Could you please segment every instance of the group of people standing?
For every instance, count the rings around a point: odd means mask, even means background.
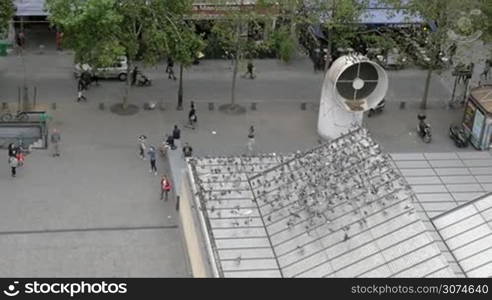
[[[149,172],[154,174],[155,177],[158,172],[156,163],[157,157],[157,150],[155,145],[149,144],[151,145],[146,144],[148,139],[146,135],[140,135],[138,138],[138,153],[139,157],[143,160],[149,159],[150,164],[150,168]],[[176,150],[175,140],[181,140],[181,131],[176,124],[174,126],[172,133],[167,135],[163,140],[159,148],[161,155],[164,158],[167,154],[168,149]],[[163,175],[160,180],[161,194],[161,200],[168,200],[168,195],[172,188],[171,182],[166,175]],[[192,149],[190,145],[186,142],[183,148],[183,156],[188,157],[192,155]]]

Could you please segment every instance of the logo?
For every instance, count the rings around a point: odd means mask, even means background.
[[[463,43],[470,43],[480,38],[483,32],[479,29],[483,23],[483,19],[484,17],[480,9],[472,9],[468,12],[462,11],[455,13],[452,19],[455,20],[451,27],[447,32],[448,37],[452,40],[456,42]]]
[[[18,290],[16,290],[16,286],[19,282],[18,281],[14,281],[14,284],[9,285],[7,289],[3,291],[4,294],[10,297],[16,296],[21,292]]]

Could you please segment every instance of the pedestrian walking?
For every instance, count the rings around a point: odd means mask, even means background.
[[[11,169],[11,175],[12,177],[16,177],[16,169],[18,166],[18,161],[16,157],[15,156],[11,156],[10,158],[9,156],[9,165]]]
[[[166,176],[162,176],[161,179],[161,200],[163,200],[165,194],[165,201],[168,201],[168,193],[171,191],[172,187],[170,182],[167,178]]]
[[[168,73],[168,79],[172,79],[175,80],[177,79],[174,73],[174,62],[172,58],[170,57],[169,56],[167,60],[166,73]]]
[[[193,104],[190,110],[188,118],[189,118],[189,123],[190,127],[194,130],[195,129],[195,125],[197,121],[196,111]]]
[[[166,143],[170,148],[171,150],[175,150],[176,148],[174,141],[174,139],[173,135],[166,135]]]
[[[485,62],[484,70],[483,71],[480,76],[484,78],[484,80],[488,80],[489,75],[491,66],[492,66],[492,60],[488,59]]]
[[[85,96],[83,94],[83,89],[79,89],[78,92],[77,98],[77,102],[81,102],[82,101],[87,102],[87,100]]]
[[[10,143],[8,146],[8,156],[11,157],[16,157],[18,150],[18,149],[15,145],[14,143]]]
[[[142,160],[145,160],[145,152],[146,146],[145,142],[146,140],[146,136],[144,135],[140,135],[138,139],[139,155]]]
[[[253,153],[255,142],[255,131],[254,126],[250,126],[248,136],[248,140],[247,147],[250,154]]]
[[[154,172],[154,175],[157,175],[156,158],[156,151],[154,146],[152,145],[149,147],[149,151],[147,153],[149,157],[150,163],[150,171],[151,173]]]
[[[248,61],[247,68],[247,73],[245,74],[245,78],[248,74],[250,79],[255,79],[254,70],[254,66],[252,61],[250,61],[252,60]]]
[[[191,146],[187,143],[185,143],[185,144],[182,150],[183,150],[183,153],[184,157],[190,157],[192,156],[192,152],[193,150]]]
[[[180,130],[177,125],[174,125],[173,133],[173,137],[175,140],[179,140],[180,138]]]
[[[139,70],[138,72],[138,68],[139,67],[135,66],[131,74],[131,84],[132,86],[136,84],[137,77]]]
[[[57,31],[56,34],[56,39],[57,51],[62,51],[62,44],[64,33],[59,31]]]
[[[51,142],[53,145],[53,157],[59,157],[60,155],[60,148],[61,134],[59,130],[55,128],[52,133],[51,136]]]

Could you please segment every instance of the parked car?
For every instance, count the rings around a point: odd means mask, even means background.
[[[107,78],[105,79],[116,78],[121,81],[125,81],[127,79],[128,73],[127,74],[128,69],[127,58],[123,56],[118,58],[118,61],[112,65],[108,67],[94,68],[87,64],[79,64],[81,63],[75,65],[74,75],[77,79],[85,70],[91,73],[99,78]]]

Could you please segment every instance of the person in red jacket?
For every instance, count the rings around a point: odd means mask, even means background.
[[[166,176],[162,176],[161,181],[161,200],[163,200],[163,196],[165,195],[165,201],[169,200],[168,199],[168,194],[170,190],[171,192],[172,187],[170,182],[167,178]]]

